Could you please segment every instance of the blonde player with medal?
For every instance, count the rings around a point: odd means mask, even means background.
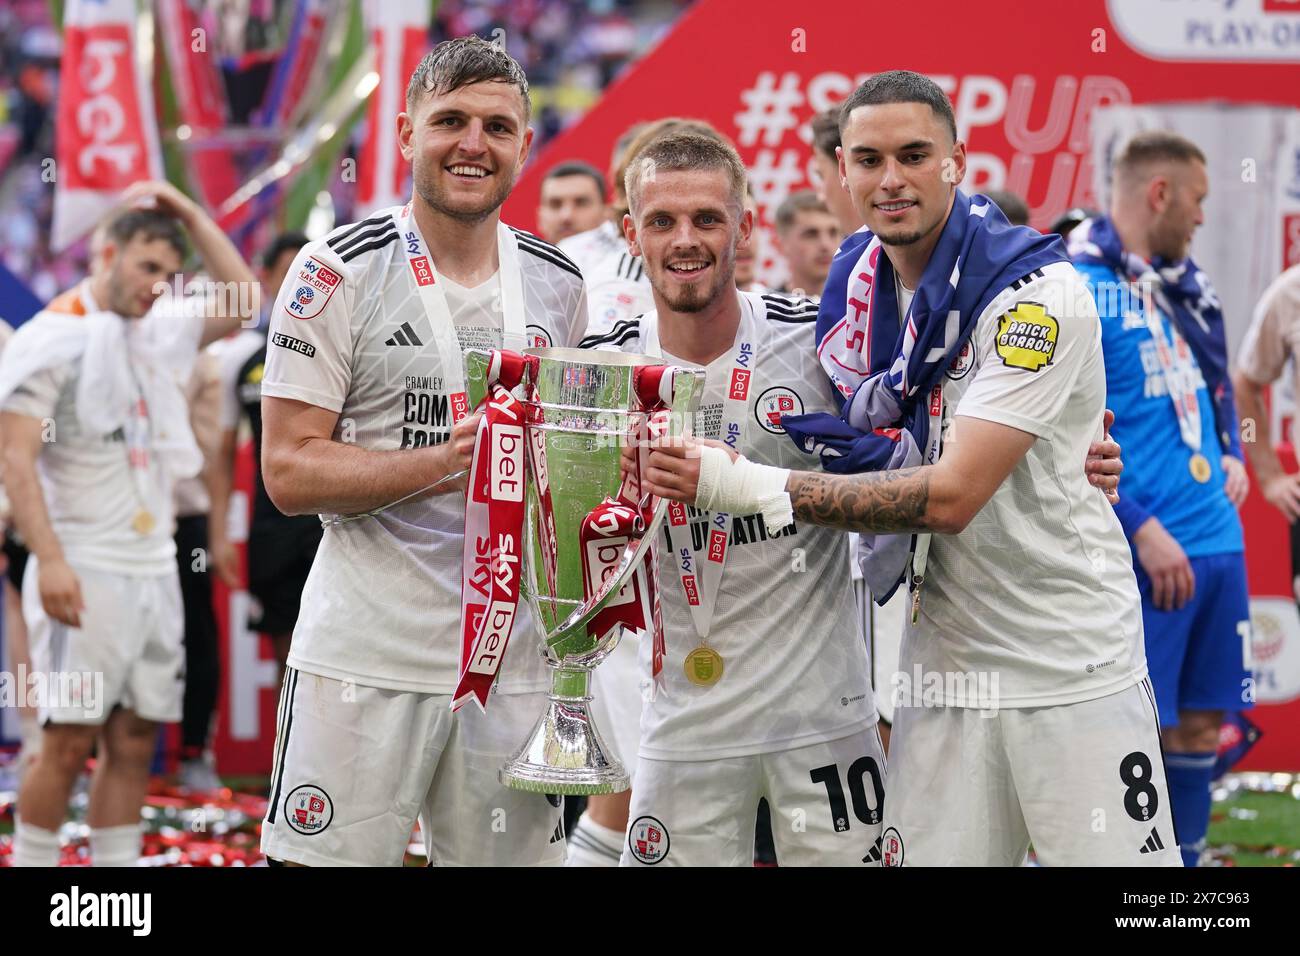
[[[844,417],[804,415],[784,427],[836,474],[768,466],[695,441],[655,450],[649,458],[652,491],[706,509],[764,512],[768,534],[824,527],[863,531],[864,573],[878,601],[906,582],[913,598],[899,664],[905,683],[896,707],[880,856],[886,865],[1019,865],[1031,842],[1043,864],[1178,865],[1155,710],[1146,676],[1139,597],[1120,526],[1100,481],[1079,466],[1102,431],[1105,379],[1096,311],[1057,238],[1010,226],[989,201],[958,192],[966,161],[948,99],[931,80],[910,71],[890,71],[872,76],[847,99],[841,113],[840,172],[868,227],[841,246],[821,303],[843,309],[822,331],[822,364],[846,398]]]
[[[463,674],[462,589],[473,586],[462,561],[467,533],[463,473],[470,464],[479,415],[470,414],[463,350],[577,345],[587,322],[583,282],[577,267],[551,244],[500,223],[500,210],[527,158],[531,141],[527,79],[502,47],[470,36],[440,43],[413,73],[395,133],[414,174],[412,201],[337,230],[302,249],[273,309],[263,387],[263,478],[272,501],[287,514],[320,513],[326,528],[302,597],[282,691],[273,778],[261,846],[272,861],[304,865],[400,865],[417,815],[430,863],[438,865],[537,865],[561,863],[565,851],[558,799],[503,788],[497,775],[542,710],[550,678],[532,644],[532,622],[521,604],[505,661],[488,677],[492,692],[483,711],[473,701],[453,711],[453,697]]]
[[[159,725],[181,719],[184,665],[182,605],[173,536],[172,484],[198,473],[202,460],[189,427],[184,384],[200,347],[228,334],[247,316],[214,314],[205,299],[159,301],[161,293],[179,279],[188,232],[211,279],[237,290],[257,290],[253,275],[219,227],[195,204],[167,183],[145,181],[125,192],[128,208],[114,212],[94,234],[90,276],[20,328],[5,351],[0,370],[0,424],[4,432],[5,481],[18,527],[32,551],[22,594],[34,668],[70,680],[71,695],[42,701],[43,744],[19,794],[14,864],[55,866],[59,851],[58,832],[72,787],[93,747],[99,746],[88,813],[92,862],[96,865],[136,865],[140,851],[140,814]]]
[[[623,865],[753,865],[758,799],[769,799],[778,859],[782,865],[859,864],[873,860],[880,827],[885,769],[850,576],[846,535],[802,525],[769,537],[761,515],[750,512],[705,514],[676,505],[667,518],[661,573],[665,642],[659,674],[650,640],[640,641],[646,704]],[[734,149],[717,137],[677,129],[649,142],[628,169],[627,186],[631,209],[624,225],[634,253],[642,258],[654,290],[656,309],[603,336],[588,337],[583,346],[658,355],[671,362],[706,368],[707,380],[695,430],[773,464],[813,466],[816,458],[798,452],[781,431],[783,413],[834,408],[834,397],[813,353],[815,305],[806,299],[737,291],[734,279],[735,246],[752,228],[752,215],[743,211],[744,169]]]

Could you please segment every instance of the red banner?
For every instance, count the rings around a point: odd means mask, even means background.
[[[159,0],[155,5],[159,38],[167,56],[155,60],[161,66],[166,65],[174,94],[180,124],[187,128],[186,139],[201,140],[219,133],[228,122],[225,93],[216,51],[209,49],[196,13],[188,4]],[[238,171],[233,161],[232,152],[228,146],[203,146],[188,150],[187,155],[193,181],[208,209],[215,208],[232,194],[239,185]]]
[[[675,114],[706,119],[734,140],[748,168],[760,212],[760,269],[774,265],[770,229],[775,208],[791,191],[812,186],[809,118],[844,99],[866,76],[888,69],[910,69],[929,74],[952,98],[959,130],[969,149],[968,191],[1003,187],[1026,197],[1038,228],[1071,206],[1093,204],[1089,124],[1093,110],[1106,104],[1216,101],[1300,105],[1300,16],[1294,4],[1241,0],[1233,5],[1197,0],[1077,0],[1071,4],[934,0],[890,9],[888,18],[838,4],[795,4],[785,0],[703,0],[682,17],[661,42],[612,86],[581,122],[554,139],[521,179],[506,205],[506,220],[532,229],[543,172],[561,160],[583,159],[605,169],[615,139],[633,123]]]
[[[56,189],[51,247],[58,252],[87,232],[117,202],[123,189],[136,181],[162,177],[162,165],[147,61],[143,61],[136,33],[137,17],[134,0],[67,0],[64,19],[64,42],[57,111],[56,140]]]
[[[405,95],[410,78],[427,49],[426,34],[428,23],[428,5],[388,3],[368,0],[364,9],[376,54],[375,68],[379,76],[379,84],[372,94],[367,109],[368,134],[363,142],[359,159],[358,208],[367,214],[374,210],[404,203],[410,197],[405,185],[409,168],[398,149],[396,119],[398,113],[405,110]]]

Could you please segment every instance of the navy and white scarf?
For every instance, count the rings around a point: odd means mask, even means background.
[[[1189,346],[1203,375],[1214,406],[1216,430],[1223,453],[1242,458],[1234,396],[1229,373],[1223,315],[1220,301],[1209,279],[1190,257],[1171,263],[1157,256],[1149,262],[1123,248],[1121,240],[1108,216],[1085,221],[1069,234],[1068,249],[1071,260],[1080,265],[1104,265],[1125,279],[1142,284],[1151,289],[1157,306],[1170,319]]]
[[[845,239],[832,265],[818,315],[817,336],[820,361],[846,402],[840,418],[825,413],[783,418],[782,424],[802,451],[818,453],[825,471],[837,473],[889,470],[922,464],[931,441],[927,396],[969,339],[981,314],[993,299],[1015,281],[1049,264],[1067,261],[1066,250],[1059,237],[1012,225],[986,196],[967,197],[959,191],[900,329],[894,269],[878,238],[865,228]],[[903,579],[914,535],[864,535],[862,539],[864,577],[876,601],[883,605]]]

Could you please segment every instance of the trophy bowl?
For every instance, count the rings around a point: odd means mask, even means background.
[[[653,411],[667,411],[664,433],[679,436],[697,409],[704,379],[703,371],[664,367],[662,359],[618,352],[531,347],[524,388],[526,462],[523,590],[541,635],[540,651],[553,676],[547,706],[523,746],[500,772],[501,783],[513,789],[556,794],[585,795],[618,792],[629,788],[628,773],[606,745],[590,713],[592,670],[614,650],[622,630],[618,625],[593,634],[598,616],[645,598],[645,582],[636,577],[637,570],[655,557],[654,547],[667,505],[642,493],[635,473],[639,456],[629,452]],[[591,536],[589,517],[615,500],[636,502],[637,520],[616,534]],[[483,381],[491,354],[472,349],[467,355],[468,379],[475,383]],[[659,386],[648,395],[651,373]]]

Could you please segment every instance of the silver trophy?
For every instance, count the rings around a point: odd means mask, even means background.
[[[629,788],[629,775],[606,746],[590,714],[592,670],[614,650],[622,630],[618,626],[599,640],[589,635],[588,624],[607,607],[626,596],[622,592],[651,549],[666,513],[666,502],[658,501],[650,517],[629,537],[616,566],[596,591],[586,598],[580,528],[589,514],[622,488],[628,452],[648,412],[637,393],[637,368],[665,365],[661,359],[615,352],[533,347],[522,354],[535,357],[523,382],[527,455],[525,503],[524,564],[521,586],[542,636],[541,654],[553,673],[549,704],[522,747],[500,772],[501,782],[509,788],[554,794],[585,795],[618,792]],[[703,371],[674,369],[664,374],[669,435],[679,435],[697,410],[704,383]],[[471,401],[476,403],[486,390],[484,382],[491,353],[473,349],[466,354]]]

